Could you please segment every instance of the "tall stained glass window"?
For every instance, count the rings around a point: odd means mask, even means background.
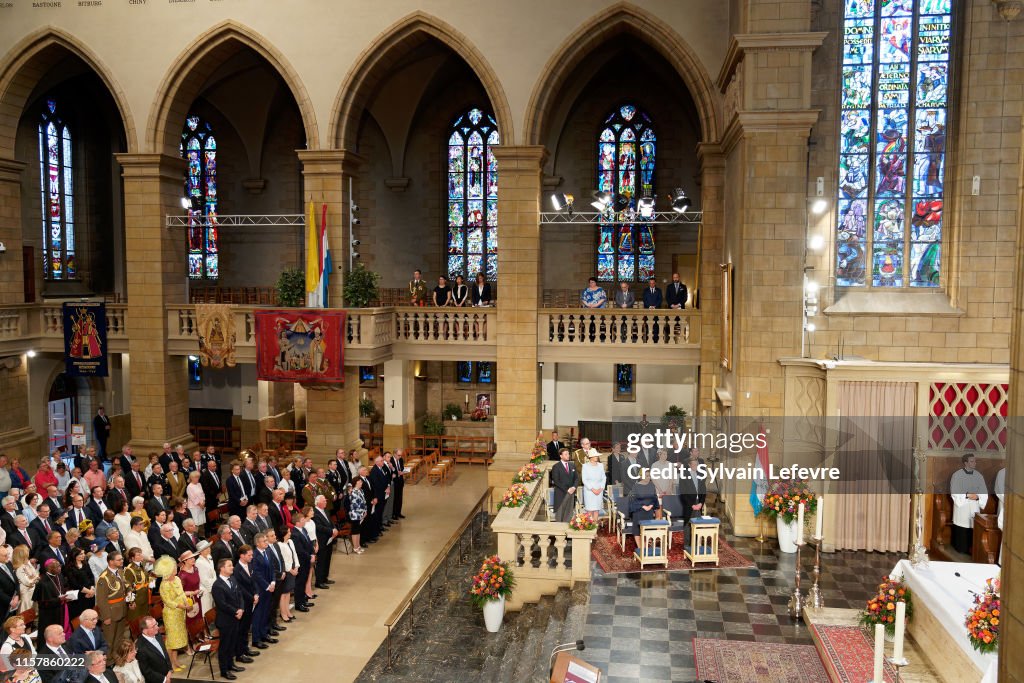
[[[43,269],[45,280],[76,280],[75,236],[73,186],[72,141],[70,130],[57,113],[57,102],[50,98],[45,104],[38,126],[40,165],[41,210],[43,237]]]
[[[492,148],[501,142],[494,117],[478,108],[473,108],[458,117],[451,126],[448,142],[447,188],[448,272],[452,278],[461,274],[471,283],[478,273],[483,273],[489,282],[497,279],[498,257],[497,205],[498,171]]]
[[[597,251],[597,279],[601,281],[645,281],[655,273],[655,244],[652,224],[638,213],[637,200],[644,197],[654,197],[653,182],[657,139],[650,118],[630,103],[618,108],[607,117],[598,136],[597,147],[597,186],[599,191],[610,193],[614,200],[604,216],[610,220],[629,221],[619,224],[603,223],[598,226]]]
[[[952,0],[845,0],[837,210],[836,286],[888,288],[937,287],[940,283],[950,59]]]
[[[219,274],[219,249],[217,223],[217,144],[211,126],[197,116],[188,116],[182,135],[180,153],[187,161],[185,192],[192,204],[189,213],[189,224],[187,232],[188,246],[188,265],[189,277],[193,279],[217,279]]]

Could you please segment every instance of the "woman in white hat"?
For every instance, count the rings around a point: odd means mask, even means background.
[[[201,612],[205,615],[214,605],[212,594],[212,589],[217,577],[216,570],[212,558],[212,546],[207,540],[201,540],[197,545],[196,565],[200,576],[200,596]]]
[[[606,483],[606,474],[600,459],[600,455],[595,449],[591,449],[588,454],[588,462],[583,465],[581,475],[583,487],[584,508],[594,524],[598,522],[599,514],[604,506],[603,494]]]

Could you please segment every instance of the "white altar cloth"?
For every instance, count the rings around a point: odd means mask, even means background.
[[[980,683],[997,683],[997,654],[983,654],[974,649],[969,640],[965,623],[967,612],[973,604],[974,597],[970,591],[980,593],[984,590],[987,579],[998,577],[999,567],[995,565],[972,563],[938,562],[933,561],[915,568],[908,560],[900,560],[890,575],[893,579],[902,577],[910,588],[915,605],[925,604],[947,630],[951,640],[957,644],[983,674]]]

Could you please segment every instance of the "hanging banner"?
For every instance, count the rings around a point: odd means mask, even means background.
[[[195,308],[199,342],[199,357],[202,365],[214,368],[234,367],[236,363],[236,332],[232,306],[225,304],[196,304]]]
[[[63,303],[63,323],[65,347],[66,374],[70,376],[108,376],[107,347],[107,328],[104,303],[82,302],[82,303]]]
[[[343,364],[343,349],[346,325],[346,313],[342,311],[321,309],[281,309],[255,311],[258,379],[266,381],[327,383],[344,381]]]

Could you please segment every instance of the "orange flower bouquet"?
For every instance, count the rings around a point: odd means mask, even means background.
[[[486,603],[510,597],[515,584],[513,573],[508,562],[502,562],[499,556],[495,555],[485,559],[478,573],[471,578],[470,599],[476,607],[483,607]]]
[[[541,435],[538,435],[538,437],[533,448],[531,456],[531,463],[539,465],[547,459],[547,451]]]
[[[499,508],[511,507],[509,508],[521,507],[525,505],[530,501],[531,497],[526,486],[520,483],[513,483],[506,491],[501,502],[498,505]]]
[[[816,513],[817,503],[817,496],[802,480],[793,480],[791,481],[777,481],[772,484],[764,499],[761,514],[773,518],[781,516],[784,522],[788,524],[797,520],[800,503],[804,503],[806,517]]]
[[[989,578],[986,583],[985,591],[980,595],[975,595],[974,605],[967,613],[965,624],[968,630],[969,639],[973,647],[980,652],[985,653],[995,652],[998,648],[1001,611],[1000,580]]]
[[[878,624],[883,624],[887,633],[891,635],[895,633],[895,620],[897,603],[903,600],[906,604],[906,618],[910,620],[912,612],[911,592],[902,579],[895,579],[888,577],[884,577],[883,581],[878,587],[878,592],[868,600],[865,608],[860,617],[860,623],[869,627]]]
[[[585,513],[578,513],[570,520],[569,525],[571,529],[578,530],[585,530],[587,531],[595,529],[597,526],[595,522]]]
[[[541,471],[538,465],[531,462],[520,468],[513,480],[514,483],[529,483],[534,481],[541,476]]]

